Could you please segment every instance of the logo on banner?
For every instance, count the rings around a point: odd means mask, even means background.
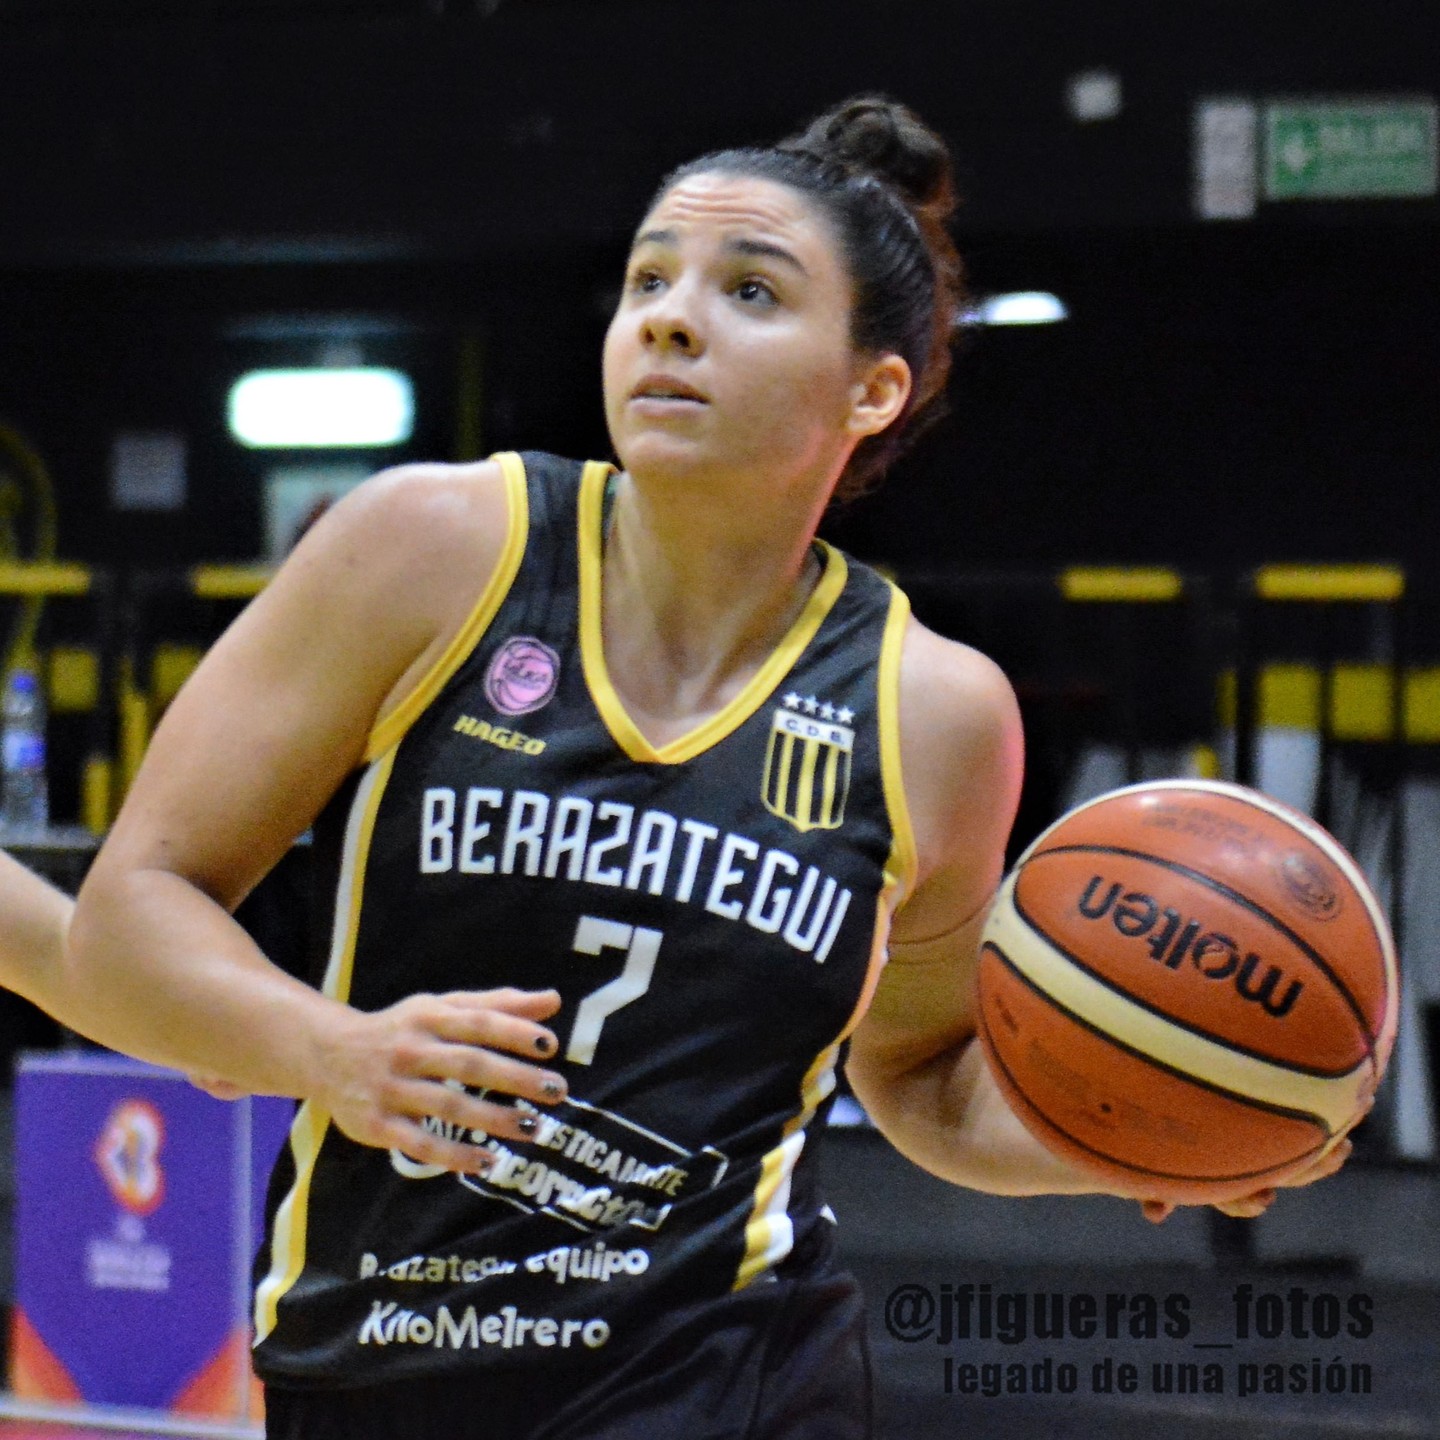
[[[145,1100],[131,1099],[117,1104],[110,1114],[95,1145],[94,1157],[101,1174],[115,1199],[126,1211],[137,1216],[149,1215],[158,1207],[164,1197],[164,1176],[159,1157],[165,1133],[163,1118],[155,1106]]]
[[[490,702],[500,713],[514,717],[531,713],[543,707],[553,698],[558,684],[560,659],[555,650],[534,637],[516,636],[506,641],[491,661],[484,679],[485,693]]]
[[[762,799],[767,809],[803,832],[818,829],[837,829],[842,825],[850,781],[855,732],[845,723],[854,718],[851,710],[792,693],[784,697],[784,707],[774,710],[762,777]]]

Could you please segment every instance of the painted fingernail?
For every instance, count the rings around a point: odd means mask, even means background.
[[[534,1134],[538,1127],[538,1121],[535,1116],[527,1115],[521,1117],[517,1123],[519,1130],[524,1134],[528,1136]]]
[[[554,1046],[554,1042],[549,1035],[542,1034],[536,1037],[534,1043],[536,1050],[542,1054],[549,1054]]]
[[[543,1097],[552,1100],[558,1100],[564,1095],[564,1085],[556,1079],[546,1079],[541,1086]]]

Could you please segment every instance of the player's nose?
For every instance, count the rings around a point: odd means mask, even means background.
[[[664,353],[671,351],[689,355],[699,354],[704,349],[704,337],[694,298],[686,286],[677,285],[668,289],[647,307],[641,318],[641,338],[648,348]]]

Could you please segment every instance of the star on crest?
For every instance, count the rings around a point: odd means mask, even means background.
[[[813,695],[805,697],[803,701],[803,708],[807,714],[814,715],[819,711],[819,705],[817,699]]]
[[[854,719],[854,712],[848,707],[841,707],[835,716],[842,725],[847,725]]]
[[[802,697],[793,691],[783,696],[783,703],[785,707],[792,710],[799,708],[802,702]]]
[[[833,721],[836,717],[836,711],[834,706],[827,702],[822,705],[820,709],[821,718],[827,721]]]

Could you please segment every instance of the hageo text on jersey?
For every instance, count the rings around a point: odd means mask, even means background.
[[[557,798],[535,791],[470,787],[461,795],[451,787],[431,787],[422,792],[418,867],[422,874],[523,875],[611,886],[701,905],[712,914],[775,936],[821,963],[827,958],[853,896],[814,865],[806,866],[784,850],[763,847],[741,834],[721,832],[708,823],[621,803],[566,795]]]

